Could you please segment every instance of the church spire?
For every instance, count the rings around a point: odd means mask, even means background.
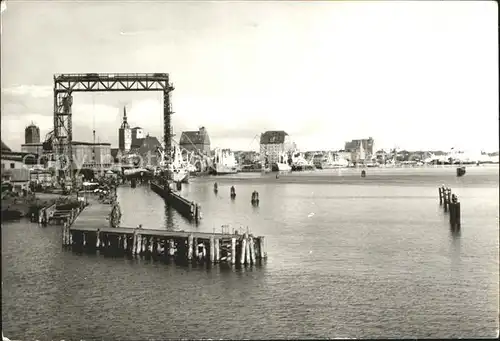
[[[127,115],[126,108],[124,105],[123,110],[123,117],[122,128],[129,128],[129,125],[127,121]]]

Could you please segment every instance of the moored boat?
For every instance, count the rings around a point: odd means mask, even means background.
[[[237,163],[233,152],[229,149],[225,149],[215,148],[215,154],[210,172],[212,174],[216,175],[237,174]]]

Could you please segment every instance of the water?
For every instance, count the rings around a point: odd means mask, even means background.
[[[145,187],[121,187],[118,191],[123,213],[123,225],[180,230],[219,231],[223,223],[267,237],[268,260],[263,267],[238,270],[218,266],[214,268],[192,267],[188,268],[136,260],[106,258],[102,256],[76,255],[60,248],[61,233],[57,227],[42,228],[28,222],[2,224],[2,317],[4,334],[12,339],[30,340],[93,339],[238,338],[425,337],[491,337],[497,334],[499,314],[499,239],[498,216],[499,208],[498,171],[497,167],[468,167],[466,176],[458,179],[451,168],[419,169],[368,170],[366,179],[360,179],[358,170],[330,171],[281,176],[249,174],[212,178],[198,178],[182,188],[185,195],[201,203],[204,216],[202,224],[196,228],[175,212],[167,208],[162,199]],[[447,216],[438,205],[437,187],[443,183],[449,184],[462,201],[462,229],[459,234],[450,232]],[[260,208],[251,207],[250,200],[253,189],[260,193]],[[234,202],[229,197],[229,187],[235,185],[237,196]],[[218,196],[213,191],[214,180],[219,184]]]

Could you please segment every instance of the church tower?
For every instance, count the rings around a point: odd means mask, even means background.
[[[119,150],[123,152],[129,152],[131,148],[132,137],[132,133],[129,125],[127,121],[127,116],[126,109],[124,106],[123,111],[123,121],[120,128],[119,129]]]

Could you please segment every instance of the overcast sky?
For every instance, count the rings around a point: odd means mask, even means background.
[[[140,72],[169,72],[176,89],[172,94],[174,128],[178,139],[181,131],[206,126],[214,146],[238,149],[257,149],[259,142],[254,137],[266,130],[286,130],[302,149],[342,149],[346,140],[373,136],[378,148],[435,149],[449,150],[453,146],[468,149],[498,150],[498,22],[496,2],[312,2],[124,2],[26,1],[10,0],[2,16],[1,61],[2,73],[1,124],[2,141],[16,150],[24,141],[24,128],[32,121],[39,125],[43,136],[53,128],[53,73]],[[160,93],[124,93],[75,94],[73,108],[74,140],[91,141],[93,126],[100,141],[116,146],[123,105],[127,105],[130,125],[143,127],[153,135],[162,136],[162,102]]]

